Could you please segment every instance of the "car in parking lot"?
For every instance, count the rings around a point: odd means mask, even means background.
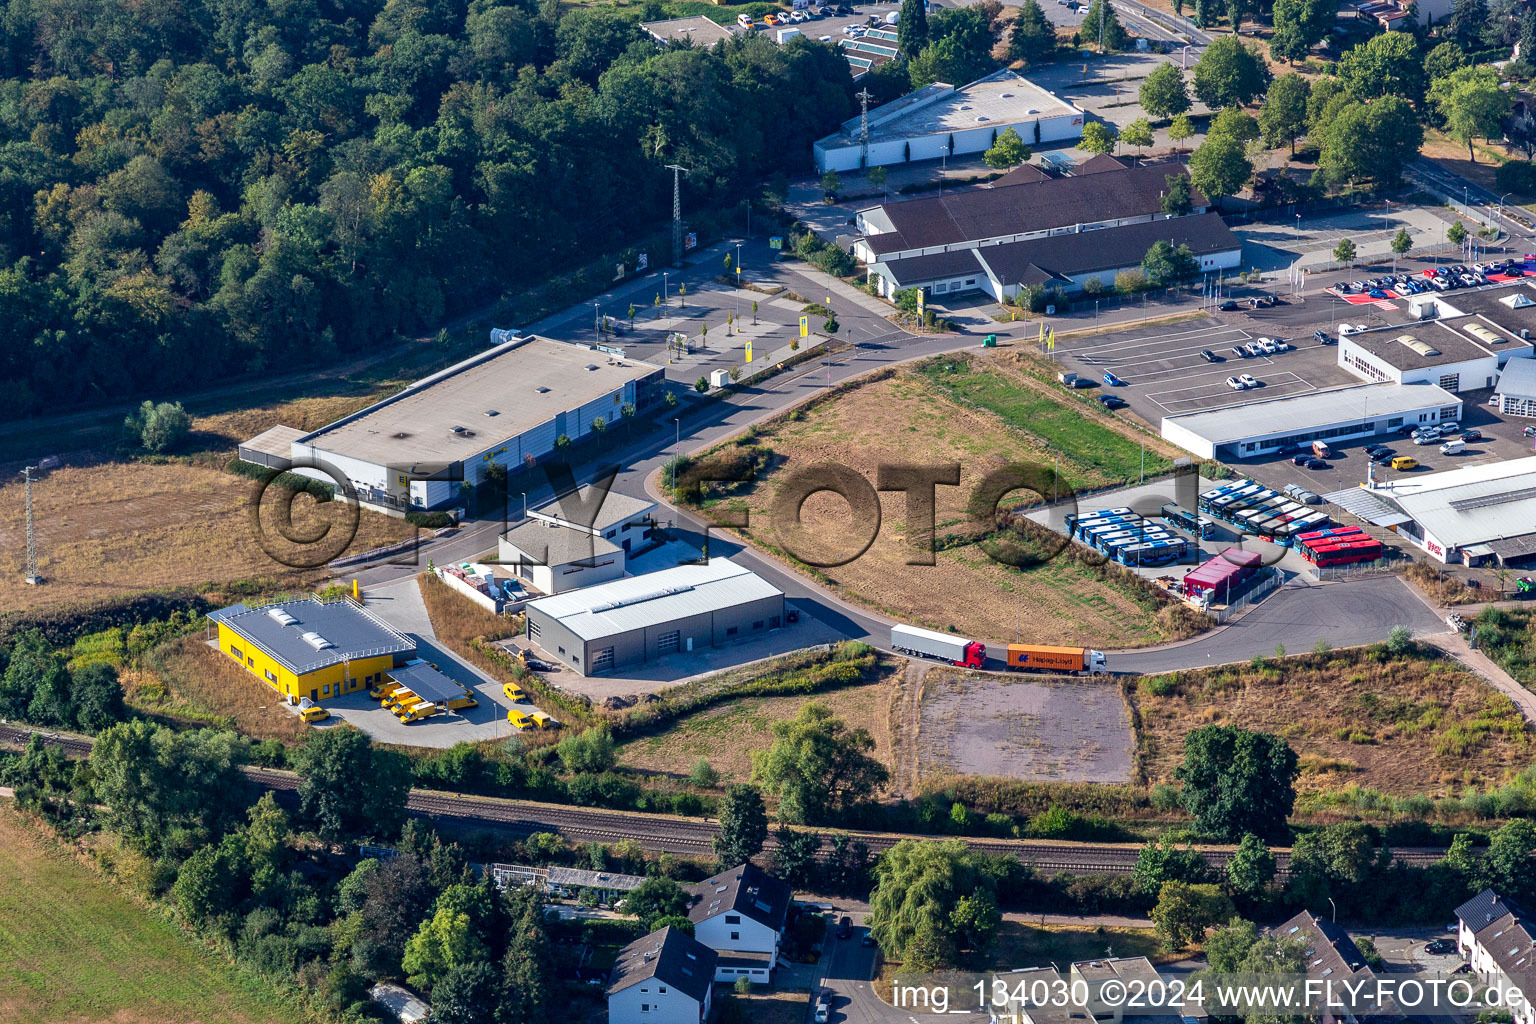
[[[1350,283],[1352,292],[1363,292],[1369,289],[1368,283],[1364,281],[1354,281]]]
[[[1292,465],[1300,467],[1306,467],[1312,460],[1312,456],[1303,454],[1294,456],[1290,460]]]
[[[1106,385],[1116,387],[1125,386],[1125,382],[1119,378],[1112,372],[1105,372],[1102,377],[1103,381]]]
[[[1474,428],[1462,431],[1462,440],[1468,442],[1479,441],[1483,440],[1484,436],[1480,430]]]
[[[1443,421],[1438,425],[1438,429],[1442,435],[1460,432],[1460,425],[1459,421]]]
[[[836,933],[838,939],[846,939],[850,937],[852,930],[852,922],[850,917],[845,916],[840,919]]]
[[[1427,954],[1434,955],[1447,955],[1456,952],[1457,948],[1456,942],[1448,939],[1438,939],[1427,943],[1425,950]]]
[[[1382,462],[1392,457],[1395,453],[1393,449],[1383,446],[1373,446],[1365,449],[1366,456],[1373,462]]]
[[[1250,374],[1243,374],[1238,377],[1245,388],[1252,388],[1260,386],[1260,382]]]
[[[1115,409],[1123,407],[1127,404],[1126,401],[1118,396],[1110,394],[1096,396],[1096,400],[1107,409]]]
[[[1257,345],[1260,351],[1265,354],[1274,354],[1277,350],[1273,339],[1262,337],[1256,338],[1253,344]]]
[[[1528,426],[1522,429],[1522,437],[1529,438],[1536,437],[1536,426]]]
[[[1342,294],[1350,294],[1357,290],[1353,286],[1353,282],[1337,282],[1334,287],[1336,291]]]
[[[1438,432],[1425,432],[1412,435],[1411,440],[1415,445],[1424,446],[1440,443],[1441,438]]]
[[[1215,363],[1221,360],[1209,349],[1201,349],[1199,353],[1207,362]]]
[[[814,1016],[815,1024],[828,1024],[830,1013],[830,1002],[824,994],[816,1003],[814,1011]]]
[[[1407,456],[1397,456],[1390,460],[1389,464],[1392,469],[1399,470],[1410,470],[1415,468],[1419,465],[1416,460]]]
[[[1368,297],[1378,300],[1388,299],[1388,294],[1380,288],[1372,288],[1368,293]]]
[[[1240,309],[1239,304],[1233,300],[1226,300],[1221,302],[1218,308],[1222,311],[1236,311]]]
[[[1322,459],[1314,457],[1309,457],[1304,465],[1309,470],[1324,470],[1330,468],[1329,463]]]
[[[1229,376],[1225,382],[1229,388],[1240,391],[1245,390],[1247,386],[1237,377],[1233,376]]]
[[[1314,330],[1313,339],[1321,345],[1330,345],[1336,343],[1332,335],[1321,330]]]
[[[1246,358],[1249,354],[1244,346],[1238,345],[1240,346],[1233,346],[1231,350],[1232,353],[1240,358]]]

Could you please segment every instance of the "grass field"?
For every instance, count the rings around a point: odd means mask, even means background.
[[[810,699],[827,706],[851,728],[865,727],[876,740],[874,756],[890,767],[893,752],[890,713],[896,678],[894,673],[877,682],[806,696],[750,697],[713,707],[678,720],[663,732],[630,740],[619,746],[620,763],[637,770],[685,778],[697,760],[704,757],[719,774],[723,783],[746,782],[751,774],[751,751],[768,748],[773,741],[771,729],[774,722],[791,720]]]
[[[1469,786],[1487,790],[1530,763],[1532,735],[1512,702],[1475,676],[1446,659],[1376,657],[1361,649],[1287,659],[1258,668],[1249,665],[1197,670],[1141,680],[1130,694],[1141,714],[1137,753],[1149,783],[1168,781],[1181,760],[1183,738],[1189,730],[1212,723],[1268,731],[1284,737],[1301,758],[1302,774],[1296,787],[1301,794],[1359,784],[1390,795],[1456,795]]]
[[[1536,609],[1521,608],[1517,609],[1485,609],[1478,619],[1479,647],[1527,689],[1536,690]]]
[[[277,558],[302,563],[301,548],[283,540],[275,525],[277,489],[268,489],[261,503],[263,528],[278,557],[265,552],[254,531],[250,513],[254,482],[212,466],[182,462],[150,463],[100,462],[62,467],[33,484],[33,494],[42,586],[28,586],[22,581],[25,558],[24,484],[10,478],[0,489],[0,608],[19,609],[86,601],[168,587],[212,585],[256,577],[271,577],[275,586],[298,589],[324,575],[324,570],[292,569]],[[310,532],[326,525],[339,532],[349,530],[349,509],[338,502],[318,504],[305,494],[292,502],[294,531]],[[412,528],[400,520],[360,511],[352,550],[362,550],[411,535]]]
[[[930,379],[930,369],[900,370],[831,393],[831,400],[816,402],[770,421],[752,436],[700,456],[696,462],[730,459],[754,445],[766,451],[766,472],[727,495],[706,499],[706,509],[721,512],[744,507],[753,517],[747,535],[783,558],[789,549],[806,561],[833,562],[857,552],[849,540],[870,533],[842,497],[827,490],[813,495],[802,505],[800,526],[776,521],[772,507],[782,481],[794,471],[827,461],[850,467],[872,479],[883,462],[959,463],[960,485],[936,487],[936,565],[909,565],[917,537],[909,538],[905,495],[895,490],[880,493],[880,527],[870,547],[845,564],[822,568],[818,574],[849,599],[912,622],[983,638],[1047,636],[1058,642],[1125,648],[1181,635],[1150,590],[1137,582],[1111,580],[1072,558],[1057,558],[1021,571],[991,558],[981,544],[992,524],[969,517],[970,494],[980,480],[999,467],[1029,462],[1048,472],[1059,457],[1062,475],[1074,486],[1097,487],[1116,481],[1139,468],[1141,435],[1128,426],[1040,383],[1008,353],[993,357],[944,357],[932,364],[971,366],[961,376],[976,401]],[[1149,473],[1168,464],[1162,441],[1147,437]],[[981,399],[997,404],[1001,413],[982,406]]]
[[[200,950],[172,924],[135,903],[56,845],[6,804],[0,810],[0,948],[0,1022],[70,1022],[74,1024],[287,1024],[314,1019],[307,1011],[272,992],[270,986],[244,980],[214,956]]]
[[[282,696],[224,654],[206,644],[201,632],[175,641],[146,657],[144,666],[124,673],[125,692],[131,705],[149,714],[191,722],[232,726],[242,734],[258,739],[275,739],[291,745],[304,742],[312,728],[281,706]]]

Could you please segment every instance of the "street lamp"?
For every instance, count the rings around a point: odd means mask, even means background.
[[[675,433],[674,458],[672,462],[672,488],[675,493],[676,488],[676,480],[677,464],[680,448],[680,417],[674,417]]]
[[[669,274],[670,273],[663,271],[663,291],[662,293],[663,307],[668,307],[669,303],[667,292],[667,285]]]
[[[527,497],[526,492],[520,492],[523,500],[523,506],[524,508],[523,515],[524,520],[528,518],[527,503]]]
[[[598,337],[598,341],[601,342],[601,322],[599,306],[599,302],[594,302],[594,330]]]

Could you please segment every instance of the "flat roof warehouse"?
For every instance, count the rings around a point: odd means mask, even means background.
[[[505,343],[408,386],[404,391],[307,435],[295,442],[375,463],[454,462],[500,445],[563,414],[643,379],[664,374],[661,367],[539,337],[525,337]]]

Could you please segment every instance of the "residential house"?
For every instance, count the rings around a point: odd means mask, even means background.
[[[1536,932],[1515,903],[1486,889],[1457,909],[1459,947],[1475,974],[1490,986],[1513,986],[1523,993],[1536,992]],[[1523,1000],[1511,1000],[1500,1007],[1512,1013],[1515,1024],[1536,1024],[1536,1012],[1530,1003]]]
[[[1157,971],[1145,956],[1140,956],[1075,962],[1069,968],[1068,985],[1074,985],[1079,981],[1083,982],[1087,997],[1084,1007],[1091,1019],[1098,1022],[1111,1021],[1115,1024],[1121,1024],[1124,1015],[1125,991],[1146,992],[1157,991],[1153,986],[1162,983]],[[1106,1000],[1101,997],[1103,985],[1112,980],[1120,982],[1122,998]]]
[[[1323,920],[1305,909],[1286,922],[1270,930],[1270,935],[1285,939],[1295,939],[1304,942],[1305,970],[1308,977],[1331,985],[1367,983],[1374,989],[1374,973],[1366,962],[1364,955],[1346,930],[1329,920]],[[1350,1008],[1328,1006],[1320,1015],[1321,1024],[1356,1024],[1360,1021],[1378,1017],[1375,1013],[1356,1013]]]
[[[748,862],[709,878],[697,886],[697,895],[688,915],[695,927],[695,937],[718,955],[716,981],[733,982],[742,976],[765,984],[770,981],[777,958],[792,896],[790,886]]]
[[[609,1024],[701,1024],[709,1019],[716,954],[706,946],[677,929],[668,926],[634,941],[620,951],[611,970],[607,994]]]

